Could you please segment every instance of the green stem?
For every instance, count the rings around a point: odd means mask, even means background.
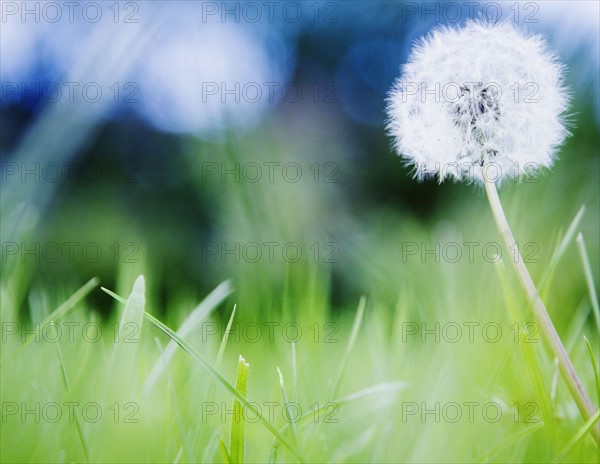
[[[585,421],[589,420],[596,414],[596,409],[581,382],[553,324],[535,285],[524,263],[507,220],[494,182],[485,179],[484,183],[487,196],[497,227],[508,251],[514,251],[514,259],[510,260],[516,273],[539,325],[541,331],[558,363],[561,374],[567,385]],[[594,439],[600,447],[600,421],[591,430]]]

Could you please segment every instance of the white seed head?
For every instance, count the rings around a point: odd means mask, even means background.
[[[570,100],[562,81],[564,69],[541,36],[524,34],[509,23],[488,24],[480,21],[470,21],[462,28],[439,28],[423,39],[415,46],[388,98],[388,129],[398,153],[413,166],[417,177],[436,175],[441,181],[448,177],[482,182],[486,165],[488,179],[497,181],[529,175],[552,165],[557,150],[568,134],[563,115]]]

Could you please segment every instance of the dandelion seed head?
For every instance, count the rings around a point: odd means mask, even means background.
[[[564,69],[541,36],[524,34],[508,22],[491,24],[480,21],[471,21],[461,28],[437,28],[415,46],[388,98],[388,131],[393,138],[395,150],[411,165],[419,178],[434,175],[441,181],[448,178],[483,182],[484,165],[493,165],[497,181],[518,177],[552,165],[558,149],[568,134],[564,114],[570,100],[563,84]]]

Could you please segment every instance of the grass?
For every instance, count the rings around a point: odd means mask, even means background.
[[[321,315],[321,320],[331,319],[339,329],[329,343],[313,339],[314,330],[292,343],[278,335],[270,342],[251,343],[235,334],[235,311],[231,312],[225,329],[207,340],[203,322],[220,320],[216,310],[236,294],[230,281],[220,285],[190,313],[180,308],[166,316],[179,327],[176,331],[152,315],[145,298],[144,277],[137,277],[127,300],[106,289],[123,306],[118,321],[103,324],[106,335],[93,344],[79,337],[50,343],[43,324],[22,339],[3,331],[2,376],[2,462],[128,462],[434,462],[596,462],[599,450],[588,435],[593,421],[583,424],[569,394],[560,379],[552,393],[555,366],[541,343],[525,343],[534,335],[526,326],[526,305],[500,261],[475,279],[473,294],[452,293],[452,274],[446,274],[445,290],[424,295],[407,288],[401,292],[394,312],[374,298],[361,297],[355,317]],[[583,323],[570,353],[585,384],[597,392],[597,366],[592,355],[598,348],[598,333]],[[82,325],[94,321],[83,299],[91,291],[99,291],[97,280],[91,280],[44,319],[44,323]],[[465,337],[453,343],[451,332],[430,330],[439,320],[449,330],[465,323],[497,323],[506,333],[498,342],[484,342],[479,330],[472,344]],[[418,313],[419,304],[431,304],[442,297],[447,315]],[[103,416],[95,423],[91,408],[75,407],[72,419],[67,416],[69,403],[98,404]],[[552,262],[559,269],[562,254],[576,253],[569,243],[559,240]],[[484,294],[489,304],[484,318],[478,310],[481,280],[490,279]],[[454,268],[458,282],[473,270],[473,265]],[[415,320],[429,328],[431,333],[412,334]],[[62,418],[52,423],[53,415],[52,403],[61,404]],[[588,304],[583,317],[594,325],[593,304]],[[478,404],[469,418],[467,403]],[[585,266],[585,275],[589,281],[590,266]],[[552,296],[552,284],[548,281],[546,289]],[[239,311],[244,311],[244,303],[238,300]],[[291,378],[291,396],[286,381]],[[272,404],[274,415],[264,405]]]
[[[139,264],[120,263],[110,289],[101,290],[98,279],[74,286],[51,274],[55,270],[12,261],[0,280],[0,315],[2,320],[0,458],[1,462],[400,462],[404,463],[525,462],[598,463],[598,449],[588,433],[592,422],[584,423],[541,338],[505,256],[497,263],[482,254],[482,244],[500,242],[484,197],[469,186],[442,186],[453,195],[429,222],[383,208],[367,212],[359,220],[341,208],[336,221],[328,219],[339,203],[325,194],[323,185],[226,185],[233,192],[216,197],[218,241],[298,241],[304,245],[331,240],[311,225],[340,223],[328,229],[339,246],[338,265],[304,259],[296,263],[200,263],[213,286],[201,296],[189,291],[190,283],[181,282],[181,291],[157,297],[160,279],[172,271],[153,256],[151,247],[140,247]],[[570,171],[558,169],[557,177],[542,178],[536,185],[508,185],[501,191],[509,219],[521,247],[534,242],[533,262],[526,263],[586,390],[598,393],[598,220],[597,187],[565,177]],[[466,254],[456,263],[406,253],[405,244],[416,244],[425,249],[453,243],[479,242],[473,261]],[[260,147],[236,156],[270,155]],[[192,261],[194,244],[183,241],[177,245],[189,250]],[[63,335],[51,342],[55,324]],[[55,405],[60,405],[61,418],[54,421]],[[532,211],[531,204],[550,205]],[[254,336],[257,326],[263,331],[257,340]],[[301,327],[301,337],[292,328]]]

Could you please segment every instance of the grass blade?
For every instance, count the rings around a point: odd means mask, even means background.
[[[123,298],[110,290],[104,287],[100,287],[102,291],[103,291],[116,300],[123,304],[126,304],[127,302],[128,301],[124,298]]]
[[[269,456],[267,460],[267,464],[276,464],[277,462],[278,452],[279,446],[279,442],[275,439],[273,444],[270,450]]]
[[[528,376],[531,382],[537,397],[540,399],[542,412],[544,418],[550,425],[553,415],[550,396],[544,385],[543,377],[535,351],[535,343],[526,343],[519,337],[519,346],[527,371]],[[495,264],[496,269],[500,278],[509,318],[513,321],[521,321],[524,315],[520,315],[519,305],[516,301],[510,285],[508,281],[508,276],[504,265],[504,261],[500,259]]]
[[[555,249],[548,266],[540,281],[539,287],[542,299],[547,298],[547,292],[553,279],[557,264],[572,241],[576,233],[585,212],[585,205],[582,205],[571,222],[567,230],[559,244]]]
[[[143,321],[143,317],[145,305],[145,284],[144,277],[141,275],[136,278],[131,294],[127,300],[119,325],[117,340],[121,342],[126,341],[122,338],[126,338],[130,327],[132,327],[136,330],[138,335],[141,330],[141,325]]]
[[[100,282],[99,278],[95,277],[91,279],[78,290],[69,298],[52,313],[41,322],[40,326],[43,326],[49,322],[58,320],[65,316],[71,309],[97,286]]]
[[[227,344],[228,338],[234,318],[236,311],[236,306],[235,304],[224,334],[221,341],[215,364],[215,368],[219,369],[225,349]],[[214,378],[211,377],[209,384],[207,397],[209,402],[214,398],[215,389]]]
[[[396,381],[398,382],[388,382],[377,384],[355,392],[337,400],[334,401],[340,405],[346,404],[363,398],[368,396],[385,394],[396,393],[406,388],[407,384],[406,382]]]
[[[193,462],[194,458],[188,436],[185,430],[184,422],[180,406],[173,382],[173,380],[167,367],[165,366],[169,389],[171,395],[176,422],[182,438],[183,446],[181,447],[179,455],[181,455],[184,450],[186,455],[188,462]],[[154,339],[158,349],[159,353],[163,353],[164,349],[159,339],[156,336]]]
[[[577,445],[590,431],[593,428],[600,418],[600,410],[597,410],[595,414],[590,418],[573,438],[567,445],[565,448],[553,462],[556,463],[560,463],[566,457],[573,447]]]
[[[245,432],[245,420],[242,406],[238,400],[234,398],[234,412],[232,420],[229,455],[232,464],[243,464],[244,460]],[[241,355],[239,355],[236,384],[236,390],[245,397],[247,392],[247,385],[249,370],[249,365]]]
[[[196,350],[167,326],[150,314],[145,312],[146,319],[162,331],[173,340],[186,352],[200,364],[228,391],[244,405],[246,409],[258,417],[260,423],[282,442],[300,462],[305,462],[298,450],[271,424],[260,413],[246,398],[246,397],[238,392],[235,387]]]
[[[583,267],[587,285],[596,323],[596,329],[600,332],[600,307],[594,281],[592,270],[583,236],[580,232],[577,236],[576,241]]]
[[[542,427],[544,424],[543,420],[511,436],[504,441],[500,444],[484,455],[475,460],[474,462],[483,463],[489,462],[493,458],[499,453],[505,449],[516,444],[524,439]]]
[[[225,443],[223,439],[219,436],[219,448],[224,463],[229,464],[231,463],[231,459],[228,452],[226,443]]]
[[[293,417],[290,407],[290,403],[287,396],[284,383],[283,376],[281,370],[277,366],[277,370],[279,377],[280,386],[285,407],[288,418],[288,420],[291,424],[292,438],[294,445],[297,445],[298,441],[296,425],[296,418]]]
[[[302,425],[307,422],[307,419],[315,417],[315,414],[319,414],[326,411],[330,406],[333,403],[340,407],[363,398],[374,395],[381,395],[393,393],[396,393],[406,388],[407,384],[406,382],[388,382],[377,384],[355,392],[343,398],[333,400],[312,411],[301,416],[295,423]],[[285,431],[289,424],[287,424],[282,427],[281,432]]]
[[[195,308],[178,329],[177,334],[184,339],[198,327],[221,303],[228,296],[234,291],[230,281],[225,281],[218,286],[199,304]],[[171,340],[157,361],[147,380],[143,391],[144,395],[149,394],[158,379],[173,356],[177,348],[176,343]]]
[[[78,411],[74,409],[74,417],[77,430],[79,438],[81,444],[86,458],[86,462],[90,462],[89,453],[89,448],[87,445],[82,429]],[[61,369],[62,376],[65,386],[67,392],[70,393],[71,387],[65,364],[63,359],[62,352],[60,348],[60,343],[56,343],[57,354],[58,356]]]
[[[123,369],[127,372],[131,372],[132,365],[140,339],[140,335],[145,311],[145,284],[144,277],[141,275],[135,280],[132,291],[127,301],[121,318],[119,324],[118,331],[115,336],[115,345],[111,364],[117,363],[119,367]]]
[[[199,461],[203,463],[208,462],[214,462],[214,459],[218,446],[222,452],[221,446],[221,442],[223,442],[225,452],[225,456],[223,458],[223,462],[227,463],[229,462],[229,458],[227,454],[227,448],[221,437],[219,435],[218,430],[215,430],[212,435],[206,447],[201,460]]]
[[[572,352],[575,347],[581,342],[581,334],[585,332],[586,321],[588,319],[591,307],[587,303],[586,298],[582,298],[578,305],[574,310],[568,327],[565,331],[564,339],[565,341],[565,347],[568,352]]]
[[[600,404],[600,377],[596,361],[593,350],[590,343],[588,339],[584,335],[584,339],[588,350],[594,373],[596,387],[597,399],[598,404]]]
[[[363,295],[360,299],[357,311],[353,324],[349,341],[342,359],[338,373],[332,389],[331,398],[335,398],[337,396],[340,384],[348,361],[362,323],[366,303],[366,299]]]
[[[32,339],[39,339],[40,333],[47,324],[51,322],[55,322],[61,319],[65,316],[86,296],[99,284],[100,280],[96,277],[94,277],[85,284],[72,295],[63,303],[43,320],[37,327],[38,327],[32,336],[26,339],[26,341],[20,345],[18,349],[12,352],[7,357],[7,359],[3,359],[0,366],[9,361],[14,355],[22,350],[30,343]]]
[[[178,452],[173,461],[173,464],[178,464],[180,462],[182,454],[183,454],[183,448],[180,448]]]
[[[219,367],[227,344],[228,338],[234,318],[236,311],[236,304],[234,306],[224,334],[222,339],[220,345],[216,360],[215,366],[218,368]]]
[[[291,344],[292,360],[292,401],[297,404],[297,369],[296,348],[296,344],[294,340]]]

